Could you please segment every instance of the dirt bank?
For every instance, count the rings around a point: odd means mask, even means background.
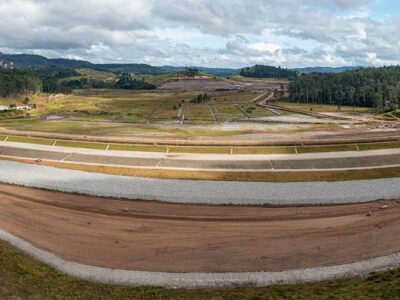
[[[162,204],[153,202],[123,201],[72,195],[4,185],[0,185],[0,228],[20,237],[45,250],[53,252],[65,259],[98,266],[132,270],[180,272],[272,271],[345,263],[393,253],[400,251],[400,203],[387,201],[388,209],[380,209],[380,202],[352,205],[313,207],[220,207]],[[373,216],[366,216],[370,210]]]

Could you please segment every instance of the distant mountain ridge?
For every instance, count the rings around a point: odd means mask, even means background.
[[[54,59],[49,59],[45,57],[39,55],[23,54],[6,54],[0,53],[0,60],[8,62],[13,62],[16,66],[23,67],[48,66],[52,65],[53,66],[59,66],[81,68],[89,68],[95,66],[92,63],[85,61],[69,59],[60,58]]]
[[[0,53],[0,61],[7,63],[13,63],[16,68],[22,68],[43,67],[54,66],[70,68],[85,68],[99,70],[103,71],[118,72],[126,72],[139,73],[145,75],[158,75],[166,73],[161,68],[155,67],[145,64],[94,64],[90,62],[81,60],[58,58],[54,59],[50,59],[43,56],[38,55],[24,54],[6,54]]]
[[[198,69],[203,72],[207,73],[211,75],[222,77],[226,77],[234,75],[239,73],[241,69],[223,68],[216,68],[204,67],[190,66]],[[168,73],[173,72],[179,72],[184,71],[188,68],[186,67],[165,66],[161,66],[163,67],[159,67]]]
[[[256,65],[252,67],[248,67],[241,69],[240,74],[240,75],[244,77],[257,78],[281,78],[292,79],[296,78],[297,74],[296,71],[289,69],[278,67],[262,65]]]
[[[186,67],[164,66],[159,67],[146,64],[131,64],[125,63],[117,64],[113,63],[109,64],[94,64],[90,62],[81,60],[58,58],[54,59],[50,59],[43,56],[30,54],[6,54],[0,53],[0,61],[7,63],[13,63],[15,67],[20,68],[40,67],[49,66],[55,66],[73,68],[89,68],[103,71],[136,73],[146,75],[159,75],[171,72],[185,71]],[[230,76],[238,73],[241,70],[226,68],[218,68],[196,67],[200,70],[215,76]]]
[[[297,72],[306,74],[311,73],[340,73],[357,69],[360,69],[364,67],[358,66],[345,66],[341,67],[315,67],[295,68],[291,69]]]
[[[130,64],[126,63],[96,64],[82,60],[60,58],[50,59],[40,55],[28,54],[6,54],[0,53],[0,68],[8,67],[25,68],[39,67],[54,66],[70,68],[88,68],[102,71],[136,73],[146,75],[159,75],[174,72],[184,71],[187,67],[177,66],[153,66],[146,64]],[[345,67],[310,67],[286,69],[288,71],[293,71],[301,73],[338,73],[361,68],[363,67],[343,66]],[[240,73],[241,69],[227,68],[215,68],[192,66],[197,68],[201,71],[219,77],[229,77]],[[268,66],[263,67],[277,69],[276,67]]]

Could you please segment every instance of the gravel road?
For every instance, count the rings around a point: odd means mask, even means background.
[[[127,177],[68,170],[36,165],[25,164],[7,161],[0,161],[0,182],[38,188],[48,189],[57,191],[79,193],[88,195],[131,199],[154,200],[167,202],[209,204],[279,204],[283,205],[296,204],[323,204],[363,202],[381,199],[400,199],[400,178],[338,182],[283,183],[261,183],[210,181],[172,180]]]

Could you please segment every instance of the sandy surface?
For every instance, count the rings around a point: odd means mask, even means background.
[[[42,249],[52,252],[65,259],[96,266],[141,271],[187,272],[272,271],[346,263],[400,252],[400,203],[387,201],[388,209],[380,209],[381,203],[368,203],[353,205],[318,207],[263,208],[259,207],[219,207],[163,204],[151,202],[122,201],[57,193],[4,185],[0,185],[0,228],[24,239]],[[370,210],[374,216],[366,216]]]

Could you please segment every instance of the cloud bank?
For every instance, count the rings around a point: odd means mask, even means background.
[[[311,66],[370,65],[399,64],[400,60],[400,22],[397,13],[400,7],[397,1],[389,1],[355,0],[151,0],[72,0],[68,1],[44,0],[0,0],[0,52],[34,53],[54,57],[66,57],[83,59],[95,62],[141,62],[157,65],[190,65],[239,67],[256,64],[268,64],[289,67]]]

